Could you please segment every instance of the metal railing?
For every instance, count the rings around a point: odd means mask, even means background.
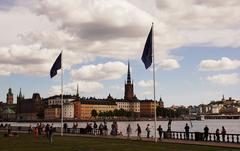
[[[208,135],[205,134],[201,132],[188,132],[190,133],[175,131],[173,131],[169,132],[165,131],[164,130],[162,139],[174,139],[183,140],[202,141],[217,142],[236,143],[240,143],[240,134],[227,134],[223,135],[221,134],[217,136],[215,133],[208,133]],[[97,129],[75,128],[66,128],[68,129],[64,129],[64,133],[75,134],[97,135],[101,135],[105,136],[109,135],[108,130],[106,130],[102,129],[102,130]],[[11,126],[11,131],[20,131],[29,132],[29,127],[13,126]],[[8,131],[8,127],[0,127],[0,130],[3,130]],[[60,128],[56,128],[56,132],[59,133],[60,133]],[[31,129],[32,131],[34,130],[32,129]]]
[[[163,134],[163,138],[170,139],[190,140],[201,141],[219,142],[237,143],[239,143],[240,141],[240,134],[229,134],[221,135],[223,134],[216,135],[215,133],[211,133],[205,134],[201,132],[188,132],[190,133],[176,131],[166,132],[166,130]]]

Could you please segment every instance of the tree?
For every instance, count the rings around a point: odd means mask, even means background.
[[[96,117],[98,114],[96,110],[94,108],[91,112],[91,116],[95,118],[96,118]]]

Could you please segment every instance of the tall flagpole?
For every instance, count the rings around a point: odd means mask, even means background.
[[[155,134],[154,132],[155,136],[155,142],[157,142],[157,135],[156,131],[157,127],[156,122],[156,101],[155,86],[155,66],[154,51],[154,23],[152,23],[152,49],[153,53],[152,51],[153,66],[153,83],[154,97],[154,130]]]
[[[61,51],[61,136],[63,136],[63,51]]]

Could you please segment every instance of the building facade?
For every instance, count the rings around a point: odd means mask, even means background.
[[[106,100],[94,99],[79,99],[74,101],[74,114],[75,118],[84,120],[88,120],[93,118],[91,112],[92,114],[92,110],[96,110],[98,112],[96,113],[111,111],[115,111],[113,110],[117,109],[117,106],[115,102],[111,102]]]
[[[47,107],[49,108],[45,108],[44,111],[44,119],[47,120],[54,120],[62,118],[61,117],[61,108],[59,107]]]
[[[33,94],[32,97],[33,98],[25,99],[21,93],[21,89],[18,97],[17,95],[17,120],[32,120],[43,119],[44,117],[44,111],[45,103],[40,96],[40,94],[36,93]]]
[[[73,119],[74,117],[74,104],[71,102],[67,102],[69,103],[65,103],[63,106],[63,115],[64,119]]]
[[[8,92],[6,96],[6,103],[9,105],[13,104],[13,95],[11,87],[10,89],[9,87]]]

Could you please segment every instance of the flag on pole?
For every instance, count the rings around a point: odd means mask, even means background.
[[[55,61],[50,71],[50,77],[53,78],[56,74],[57,76],[57,70],[61,69],[62,64],[61,66],[62,62],[62,54],[61,52]]]
[[[144,64],[146,69],[147,69],[151,66],[152,62],[152,56],[153,48],[152,44],[153,46],[152,31],[153,27],[151,27],[151,29],[148,35],[145,45],[142,56],[141,58]]]

